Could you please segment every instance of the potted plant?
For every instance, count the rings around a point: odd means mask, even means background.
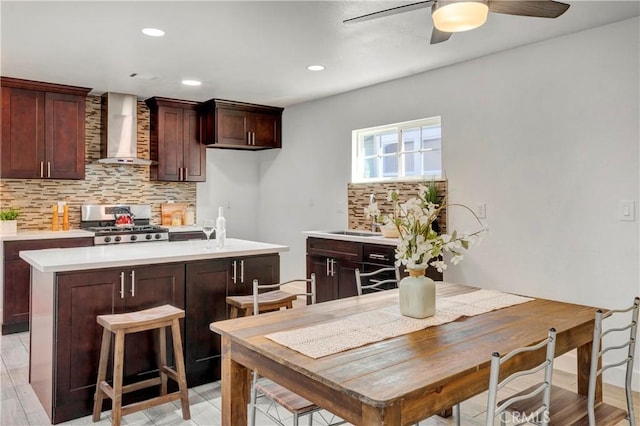
[[[17,234],[17,218],[19,214],[19,210],[12,208],[6,210],[0,211],[0,234]]]

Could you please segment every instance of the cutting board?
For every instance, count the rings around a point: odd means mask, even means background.
[[[162,203],[161,208],[162,226],[172,226],[172,216],[175,212],[179,212],[181,217],[181,221],[180,225],[184,224],[184,219],[188,205],[187,203]]]

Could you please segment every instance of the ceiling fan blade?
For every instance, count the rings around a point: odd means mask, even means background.
[[[430,44],[435,44],[440,43],[446,41],[451,37],[452,33],[448,32],[441,31],[434,27],[432,33],[431,37]]]
[[[343,23],[348,24],[357,23],[380,18],[406,12],[428,7],[435,1],[433,0],[428,0],[419,2],[387,9],[344,20]]]
[[[555,18],[563,14],[571,5],[567,4],[551,0],[539,0],[535,1],[523,0],[504,1],[500,0],[489,0],[489,11],[491,12],[532,17]]]

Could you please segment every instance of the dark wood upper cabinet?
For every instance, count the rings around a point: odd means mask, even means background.
[[[281,148],[281,142],[282,116],[283,108],[216,99],[212,99],[201,104],[201,112],[203,127],[203,143],[210,148],[244,149],[249,150],[258,150],[276,148]]]
[[[150,110],[150,158],[157,163],[150,167],[152,180],[186,182],[204,182],[206,178],[206,158],[205,145],[201,144],[201,131],[200,118],[198,114],[198,102],[152,97],[145,101]]]
[[[7,77],[2,77],[2,143],[1,152],[2,156],[0,176],[4,178],[17,178],[84,179],[85,169],[85,100],[90,89],[86,88],[25,80]]]

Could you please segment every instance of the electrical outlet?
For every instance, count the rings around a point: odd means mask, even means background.
[[[476,215],[480,218],[486,218],[486,203],[478,203],[476,209]]]
[[[620,200],[618,208],[618,219],[621,221],[635,221],[635,200]]]

